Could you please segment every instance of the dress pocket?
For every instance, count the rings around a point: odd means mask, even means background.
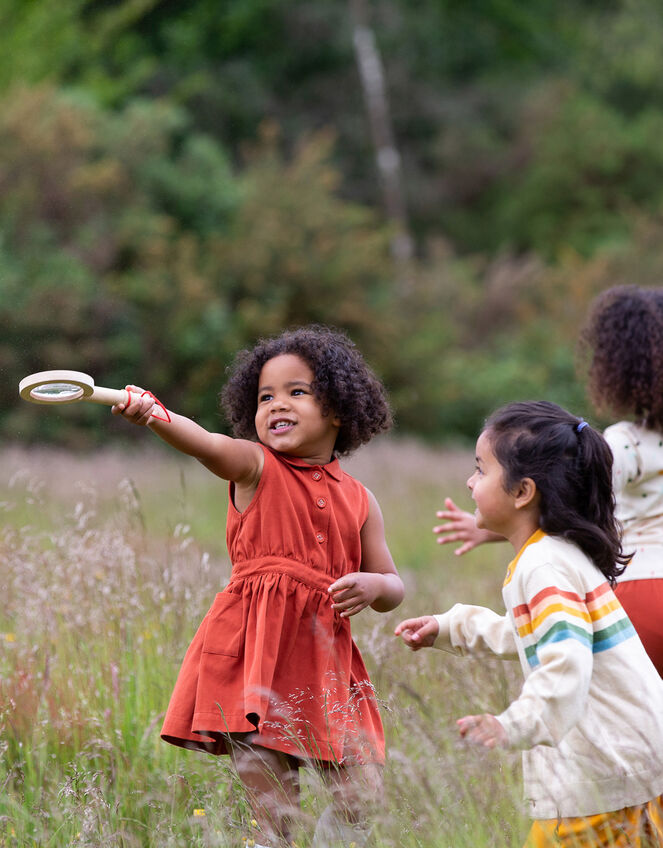
[[[226,592],[218,593],[207,615],[207,623],[202,650],[205,653],[217,654],[235,657],[239,656],[243,638],[243,610],[242,595]]]

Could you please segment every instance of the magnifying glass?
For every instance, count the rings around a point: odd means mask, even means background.
[[[19,394],[22,399],[35,403],[44,404],[59,403],[71,403],[84,400],[100,404],[111,405],[118,403],[128,403],[131,395],[126,389],[118,390],[95,386],[93,378],[82,372],[66,370],[51,370],[32,374],[19,381]]]
[[[19,394],[22,399],[39,404],[65,404],[84,401],[111,406],[118,403],[129,404],[131,393],[125,389],[121,390],[96,386],[92,377],[82,372],[67,370],[51,370],[30,374],[19,382]],[[171,421],[166,409],[151,392],[143,392],[154,399],[156,406],[151,416],[160,420]]]

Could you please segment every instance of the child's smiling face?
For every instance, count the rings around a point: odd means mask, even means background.
[[[323,416],[321,404],[313,393],[312,386],[315,377],[311,368],[302,358],[294,354],[281,354],[267,361],[263,366],[259,375],[257,405],[255,424],[258,437],[261,443],[277,451],[303,459],[311,464],[323,464],[330,461],[341,421],[331,412]]]

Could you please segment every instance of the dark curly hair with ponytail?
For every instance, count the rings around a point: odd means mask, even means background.
[[[663,290],[642,288],[635,286],[619,286],[604,291],[594,302],[580,336],[580,351],[587,363],[587,381],[589,396],[597,411],[631,418],[649,429],[663,430]]]
[[[549,401],[509,403],[491,415],[484,427],[493,452],[504,471],[504,489],[510,493],[522,479],[529,477],[535,482],[540,498],[539,526],[547,534],[561,537],[577,545],[596,565],[612,585],[631,557],[622,552],[620,529],[614,513],[615,503],[612,486],[612,453],[603,436],[584,421]]]
[[[313,392],[320,403],[324,414],[332,413],[340,419],[341,425],[334,448],[334,454],[340,456],[349,454],[377,434],[390,428],[392,424],[392,415],[383,385],[366,363],[353,342],[342,332],[320,325],[311,325],[284,332],[275,338],[260,339],[254,348],[240,351],[229,369],[229,378],[221,394],[221,403],[236,437],[257,440],[255,418],[258,402],[258,382],[262,367],[268,360],[283,354],[295,354],[307,363],[314,375]]]

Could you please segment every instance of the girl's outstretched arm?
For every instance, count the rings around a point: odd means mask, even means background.
[[[463,544],[453,552],[459,556],[486,542],[499,541],[505,541],[504,537],[491,531],[477,527],[474,514],[460,509],[451,498],[445,498],[445,504],[446,510],[437,511],[436,516],[449,523],[433,526],[433,531],[438,537],[437,544],[444,544],[461,541]]]
[[[138,386],[126,386],[131,391],[129,404],[117,404],[112,407],[112,413],[140,426],[147,426],[163,440],[179,451],[195,458],[216,475],[250,489],[256,486],[261,474],[265,455],[258,445],[247,440],[231,438],[222,434],[211,433],[190,419],[167,410],[169,421],[151,416],[153,411],[158,411],[156,400]]]
[[[344,617],[352,616],[369,606],[378,612],[386,612],[400,605],[404,595],[404,586],[398,574],[385,539],[383,518],[377,501],[372,493],[367,489],[369,505],[368,516],[361,530],[362,562],[360,571],[345,575],[328,588],[333,600],[332,606]]]

